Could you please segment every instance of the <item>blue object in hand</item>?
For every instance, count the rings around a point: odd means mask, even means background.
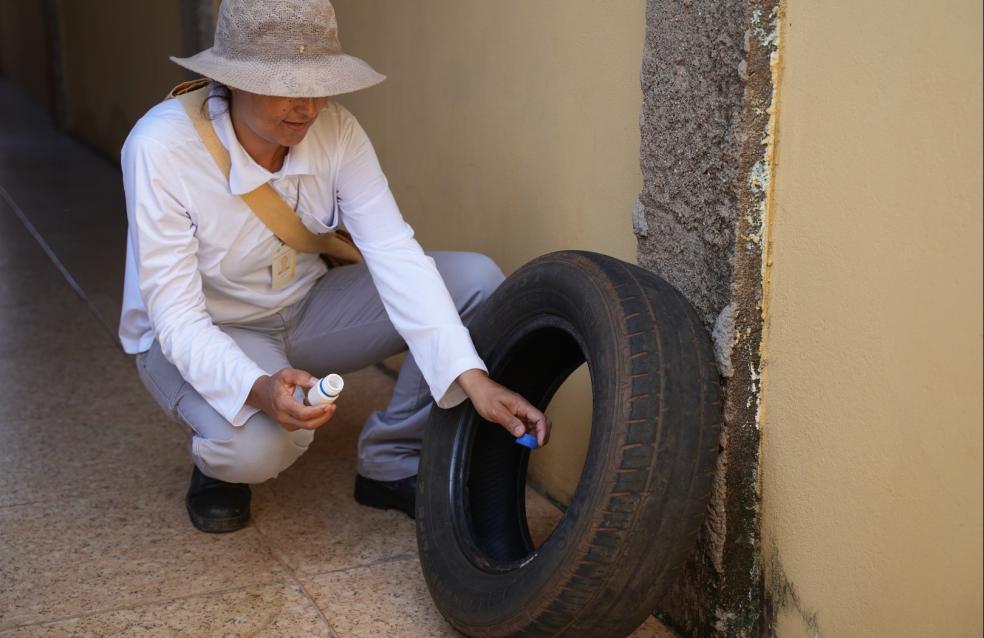
[[[538,446],[537,441],[537,437],[529,432],[525,434],[516,438],[516,443],[522,445],[531,449],[536,449]]]

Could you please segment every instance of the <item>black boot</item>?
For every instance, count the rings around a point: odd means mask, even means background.
[[[380,509],[396,509],[404,513],[411,518],[415,518],[415,496],[417,479],[417,475],[394,481],[378,481],[357,475],[355,483],[354,497],[357,502],[364,505]]]
[[[233,532],[244,527],[249,520],[251,492],[247,484],[229,483],[206,476],[195,466],[186,498],[186,506],[192,525],[202,532],[215,533]]]

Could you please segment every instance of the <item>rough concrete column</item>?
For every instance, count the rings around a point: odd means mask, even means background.
[[[762,577],[759,561],[758,477],[759,441],[758,415],[763,276],[772,149],[774,78],[778,46],[779,0],[647,0],[647,37],[642,68],[641,164],[645,183],[633,214],[641,265],[664,276],[690,299],[713,334],[725,389],[725,421],[711,508],[696,549],[677,582],[655,612],[685,636],[755,636],[762,632]]]

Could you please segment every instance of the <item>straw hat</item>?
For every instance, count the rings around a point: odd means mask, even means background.
[[[375,85],[386,79],[363,60],[343,53],[338,37],[335,11],[329,0],[223,0],[219,11],[213,47],[188,58],[170,57],[173,62],[228,86],[259,94],[286,97],[322,97],[351,92]]]

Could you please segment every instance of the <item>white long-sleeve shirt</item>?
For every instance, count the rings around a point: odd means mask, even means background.
[[[239,196],[267,182],[283,196],[313,233],[329,232],[343,223],[361,251],[392,323],[407,343],[439,407],[453,407],[466,397],[454,379],[468,368],[485,370],[433,261],[423,253],[410,226],[402,218],[368,137],[350,111],[330,100],[300,143],[291,148],[281,169],[274,174],[257,164],[238,143],[229,115],[220,100],[209,100],[217,135],[231,155],[231,172],[228,180],[219,171],[178,100],[168,100],[152,108],[132,129],[121,152],[129,228],[120,338],[126,353],[145,352],[157,338],[163,353],[190,385],[233,425],[241,425],[258,410],[244,403],[255,380],[265,374],[216,324],[239,323],[262,318],[302,299],[327,269],[317,254],[298,254],[296,276],[276,291],[272,286],[271,256],[279,242]]]

